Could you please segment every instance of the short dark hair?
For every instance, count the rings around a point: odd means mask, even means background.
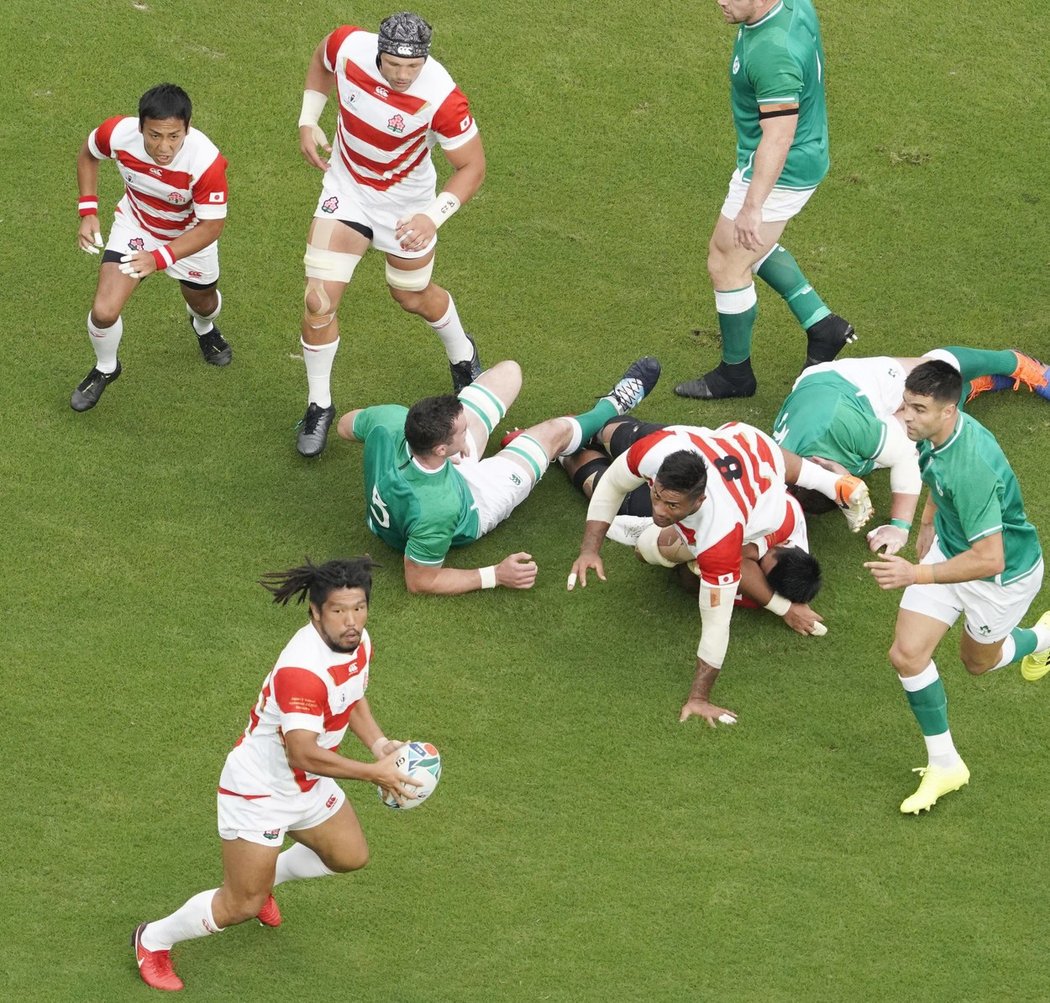
[[[821,515],[839,508],[837,503],[818,490],[810,488],[803,488],[796,485],[788,485],[788,490],[797,500],[806,514],[813,515]]]
[[[419,454],[431,452],[436,446],[448,443],[452,436],[454,425],[463,408],[462,402],[454,394],[423,398],[410,408],[405,420],[405,435],[407,443],[412,451]]]
[[[371,570],[378,566],[368,554],[361,557],[334,559],[317,566],[306,557],[303,565],[285,571],[265,573],[258,582],[273,595],[275,603],[286,605],[294,596],[300,605],[308,595],[310,603],[318,607],[322,606],[331,592],[340,589],[361,588],[364,592],[366,601],[369,601],[372,582]]]
[[[188,129],[192,112],[192,105],[188,94],[179,86],[169,83],[164,83],[155,86],[142,95],[139,102],[139,123],[141,128],[147,118],[157,120],[174,118],[182,121]]]
[[[822,583],[822,577],[819,562],[809,553],[797,546],[777,546],[774,551],[777,557],[777,563],[766,575],[769,585],[779,594],[794,603],[808,603],[819,593]]]
[[[914,394],[930,398],[943,403],[958,403],[961,397],[962,379],[959,371],[943,360],[930,360],[915,367],[906,378],[905,389]]]
[[[685,493],[691,497],[697,497],[705,492],[707,480],[707,469],[703,459],[699,454],[691,450],[678,450],[665,457],[657,471],[655,478],[664,489]]]

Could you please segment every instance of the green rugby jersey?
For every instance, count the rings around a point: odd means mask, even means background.
[[[941,551],[949,558],[970,549],[975,541],[1002,531],[1006,566],[1001,574],[988,579],[1005,585],[1022,578],[1032,571],[1041,559],[1041,549],[1035,528],[1028,522],[1016,477],[994,436],[971,416],[960,412],[955,430],[945,443],[936,448],[928,439],[918,444],[920,471],[937,509],[934,524]]]
[[[449,548],[472,543],[479,536],[479,517],[469,486],[453,464],[447,461],[439,470],[427,471],[412,459],[403,433],[408,408],[396,404],[368,407],[355,416],[353,435],[364,442],[364,463],[367,525],[374,534],[418,564],[441,565]]]
[[[753,158],[762,136],[758,105],[797,102],[799,110],[795,137],[782,172],[776,183],[777,187],[801,189],[815,188],[827,173],[829,166],[829,140],[824,88],[824,55],[818,19],[811,0],[781,0],[764,18],[752,25],[743,24],[739,27],[730,65],[731,103],[737,134],[737,164],[745,180],[751,180]]]
[[[882,452],[886,437],[885,425],[877,416],[867,396],[860,393],[858,387],[837,373],[824,371],[805,376],[786,398],[774,422],[773,437],[780,446],[802,456],[817,456],[835,461],[857,476],[864,476],[874,470],[876,457]]]

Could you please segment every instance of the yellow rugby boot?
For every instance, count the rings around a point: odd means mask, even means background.
[[[1050,671],[1050,650],[1035,651],[1021,659],[1020,670],[1023,678],[1028,681],[1036,681],[1040,679]],[[1050,609],[1041,616],[1037,622],[1039,626],[1050,628]]]
[[[916,792],[901,803],[900,808],[901,813],[918,815],[922,811],[928,811],[942,795],[959,790],[969,782],[970,772],[961,758],[954,766],[946,768],[931,764],[926,767],[916,768],[912,772],[918,772],[922,778]]]

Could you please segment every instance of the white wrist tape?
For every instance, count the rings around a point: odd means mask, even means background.
[[[328,96],[318,91],[308,89],[303,92],[302,108],[298,123],[299,128],[306,125],[317,126],[328,100]]]
[[[490,589],[495,588],[497,584],[496,577],[496,566],[487,566],[479,569],[481,580],[481,589]]]
[[[429,217],[437,229],[461,207],[461,202],[457,196],[449,192],[441,192],[427,208],[423,210],[423,214]]]
[[[371,750],[372,753],[375,758],[380,758],[380,754],[379,750],[383,748],[389,743],[389,739],[385,736],[380,736],[376,741],[372,743]]]
[[[774,592],[770,601],[763,607],[778,616],[783,617],[790,608],[792,602],[784,597]]]

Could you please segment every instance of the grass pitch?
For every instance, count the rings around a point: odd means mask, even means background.
[[[248,926],[176,948],[176,965],[195,1000],[292,999],[319,993],[379,1001],[599,1000],[1044,999],[1046,754],[1048,694],[1012,669],[970,680],[954,658],[955,631],[940,651],[954,733],[974,780],[919,820],[898,815],[924,747],[886,658],[898,597],[878,592],[861,566],[866,550],[834,516],[811,525],[813,547],[825,566],[826,639],[800,639],[767,615],[738,615],[718,700],[741,713],[737,729],[676,724],[692,671],[697,612],[668,579],[609,544],[607,584],[565,594],[585,507],[556,469],[510,522],[451,562],[474,567],[526,548],[541,562],[536,589],[440,599],[407,596],[396,556],[364,530],[360,450],[336,440],[315,463],[297,457],[292,429],[306,397],[298,344],[303,239],[320,180],[299,158],[295,125],[308,55],[327,30],[350,19],[373,30],[388,7],[308,4],[15,0],[6,6],[7,57],[0,71],[7,391],[0,471],[5,563],[2,680],[6,700],[1,995],[14,1000],[145,999],[126,941],[132,928],[220,880],[213,793],[218,771],[276,654],[302,621],[301,611],[273,608],[254,579],[300,560],[368,550],[382,560],[369,627],[377,644],[370,701],[388,734],[434,741],[445,758],[442,786],[421,812],[390,813],[364,784],[348,786],[372,847],[372,864],[359,875],[283,886],[281,930]],[[712,4],[526,7],[468,0],[421,7],[436,27],[435,50],[471,98],[490,160],[485,188],[442,234],[435,278],[451,290],[487,361],[519,359],[527,382],[510,420],[519,426],[586,405],[637,355],[658,354],[666,379],[639,412],[645,419],[715,424],[732,417],[768,427],[804,356],[802,336],[777,296],[760,289],[756,398],[701,407],[669,391],[717,359],[715,316],[704,268],[707,240],[733,164],[725,72],[732,36]],[[1048,8],[1028,0],[1010,11],[973,4],[942,9],[824,0],[833,171],[785,239],[821,294],[861,332],[855,354],[916,354],[936,345],[1011,346],[1048,356],[1046,140]],[[224,372],[202,365],[173,282],[147,282],[125,311],[124,375],[92,413],[74,415],[67,396],[92,363],[84,327],[98,261],[76,252],[74,156],[87,131],[164,78],[183,84],[195,100],[195,120],[230,160],[231,210],[222,245],[223,328],[235,349]],[[379,258],[365,259],[346,298],[333,385],[340,409],[443,391],[449,377],[436,338],[388,300]],[[972,412],[996,432],[1016,468],[1033,522],[1050,529],[1044,482],[1050,407],[1037,397],[1004,393],[977,400]],[[103,205],[119,196],[115,170],[102,166]],[[889,486],[876,475],[873,496],[884,513]]]

